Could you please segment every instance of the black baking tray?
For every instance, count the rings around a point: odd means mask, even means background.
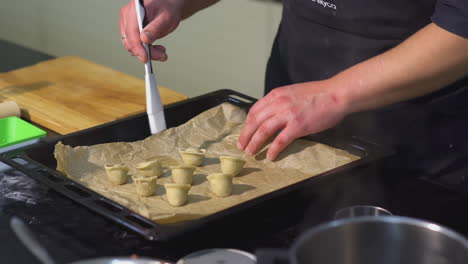
[[[326,179],[337,177],[342,172],[358,167],[371,164],[393,154],[392,149],[369,142],[353,136],[337,136],[332,130],[312,136],[306,138],[348,151],[361,157],[361,159],[323,173],[314,177],[253,199],[200,219],[173,224],[158,224],[95,192],[68,178],[56,170],[56,161],[53,154],[55,144],[60,141],[67,145],[76,146],[92,145],[120,141],[130,142],[140,140],[150,136],[146,113],[137,115],[41,142],[32,146],[0,154],[0,161],[47,185],[70,199],[107,218],[132,230],[150,240],[164,241],[201,227],[227,216],[231,216],[243,210],[262,203],[270,199],[296,191],[307,182],[307,184],[316,184]],[[247,111],[255,103],[256,99],[231,90],[219,90],[214,92],[182,101],[165,107],[166,118],[168,127],[174,127],[182,124],[199,114],[222,103],[227,102],[238,106]]]

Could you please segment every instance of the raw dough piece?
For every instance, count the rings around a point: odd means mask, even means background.
[[[211,191],[215,194],[220,197],[226,197],[232,194],[233,177],[231,174],[219,173],[215,173],[207,176],[207,178],[209,182]]]
[[[181,166],[176,166],[172,167],[172,178],[174,183],[181,184],[192,184],[193,174],[196,168],[196,167],[188,165],[179,165]]]
[[[183,151],[180,151],[183,161],[186,165],[196,166],[196,167],[201,165],[203,163],[204,159],[204,155],[207,151],[205,149],[201,149],[190,147]]]
[[[188,192],[191,187],[191,185],[187,184],[170,184],[170,183],[164,185],[166,190],[166,197],[168,202],[173,206],[178,207],[183,205],[187,202],[188,198]]]
[[[231,174],[233,177],[238,175],[242,169],[246,162],[244,159],[236,157],[230,156],[220,156],[221,171],[226,174]]]
[[[136,175],[132,177],[136,187],[136,192],[141,196],[145,197],[153,195],[155,192],[157,184],[156,184],[158,176],[149,177],[143,176],[136,174],[138,175]]]
[[[190,147],[185,150],[186,152],[197,153],[204,154],[205,149],[204,151],[204,149],[200,149],[195,147]]]
[[[159,177],[163,172],[160,162],[156,159],[155,159],[137,164],[135,168],[136,168],[143,177]]]
[[[128,174],[129,168],[126,166],[122,164],[105,163],[104,167],[106,171],[109,181],[117,185],[121,185],[126,183],[128,178]]]

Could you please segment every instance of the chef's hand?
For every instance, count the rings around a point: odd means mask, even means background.
[[[272,160],[276,159],[280,152],[297,138],[311,134],[320,132],[334,126],[347,115],[348,111],[345,103],[340,96],[329,89],[330,85],[329,80],[296,84],[277,88],[273,90],[255,104],[248,113],[245,126],[240,136],[238,144],[238,148],[245,151],[251,155],[255,154],[269,138],[279,131],[269,148],[267,154],[267,159]]]
[[[146,62],[148,58],[141,42],[148,44],[150,44],[152,60],[167,61],[167,56],[165,47],[158,45],[151,45],[154,41],[167,35],[176,29],[181,20],[181,14],[183,6],[185,0],[145,0],[146,17],[148,22],[148,24],[141,33],[139,31],[134,1],[132,0],[120,10],[120,31],[123,44],[130,54],[137,56],[140,61]]]

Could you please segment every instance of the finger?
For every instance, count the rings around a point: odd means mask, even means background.
[[[270,146],[267,153],[267,159],[271,160],[271,161],[275,160],[281,151],[282,151],[297,138],[298,138],[297,134],[296,129],[291,126],[286,126],[286,128],[278,134],[271,145]]]
[[[237,147],[241,150],[245,149],[253,134],[260,124],[265,120],[271,116],[274,115],[275,109],[271,109],[271,105],[272,106],[276,107],[281,105],[274,101],[278,98],[281,93],[281,89],[278,88],[273,90],[264,97],[258,101],[252,106],[246,119],[245,126],[243,130],[239,139]]]
[[[251,115],[251,113],[255,113],[260,112],[267,106],[267,103],[265,102],[269,101],[269,98],[267,98],[267,95],[259,100],[250,108],[249,113],[246,119],[246,123],[253,117],[255,116],[253,115]]]
[[[274,109],[263,109],[257,110],[253,108],[249,112],[248,116],[246,120],[245,125],[242,131],[238,141],[238,147],[240,150],[244,150],[250,141],[255,132],[262,123],[269,118],[274,115]],[[260,101],[255,104],[260,103],[261,99]]]
[[[246,152],[251,155],[255,154],[272,135],[277,131],[285,126],[285,122],[278,118],[272,117],[261,124],[255,132],[248,144],[246,148]]]
[[[153,45],[155,46],[150,46],[151,50],[151,59],[153,60],[162,61],[166,61],[168,58],[165,47],[160,45]]]
[[[147,61],[147,57],[146,52],[142,45],[140,38],[140,34],[136,15],[134,6],[132,1],[127,11],[126,20],[126,30],[125,30],[129,47],[132,53],[139,58],[140,61],[144,63]]]
[[[125,13],[126,7],[122,7],[124,8],[121,8],[120,13],[119,26],[122,43],[124,46],[126,50],[130,52],[130,50],[129,46],[127,42],[127,39],[125,31],[125,19],[126,11]]]
[[[277,106],[282,106],[281,101],[277,102],[278,98],[281,93],[280,89],[276,88],[266,95],[252,106],[246,119],[246,123],[250,122],[250,119],[255,117],[256,116],[249,113],[253,113],[262,112],[270,107],[274,105]]]
[[[140,38],[143,43],[150,44],[159,39],[163,37],[169,33],[170,23],[170,21],[169,16],[164,13],[161,13],[152,21],[146,26],[140,34]]]

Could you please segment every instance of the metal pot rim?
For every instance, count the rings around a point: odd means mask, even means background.
[[[382,207],[370,205],[363,204],[359,204],[357,205],[349,206],[338,209],[335,213],[335,215],[339,212],[346,209],[357,208],[370,208],[384,212],[390,216],[394,215],[388,210]],[[346,218],[339,218],[342,219],[348,219]],[[381,216],[385,216],[383,215],[378,215]],[[339,219],[334,219],[337,220]],[[362,217],[364,217],[363,215]]]
[[[171,263],[166,261],[148,258],[143,257],[139,258],[131,258],[127,256],[123,257],[102,257],[96,258],[86,259],[75,261],[69,264],[123,264],[166,264]]]

